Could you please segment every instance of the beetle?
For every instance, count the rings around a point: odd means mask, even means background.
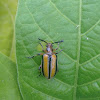
[[[39,68],[40,72],[40,76],[41,74],[41,73],[47,78],[49,79],[55,76],[58,70],[57,61],[57,54],[62,51],[61,49],[59,52],[53,52],[56,51],[59,47],[59,43],[63,42],[63,40],[57,42],[51,43],[46,42],[45,40],[40,39],[38,40],[42,41],[46,43],[46,50],[43,49],[43,46],[40,41],[40,44],[42,48],[42,51],[45,53],[40,53],[36,55],[29,57],[26,58],[32,58],[39,55],[42,55],[42,59],[41,64]],[[56,44],[54,43],[58,43],[58,47],[55,49],[53,49],[53,44]]]

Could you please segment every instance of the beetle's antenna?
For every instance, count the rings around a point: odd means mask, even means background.
[[[52,43],[52,44],[57,43],[65,42],[62,40],[57,42]]]
[[[39,38],[38,37],[39,40],[44,42],[47,43],[46,41]]]

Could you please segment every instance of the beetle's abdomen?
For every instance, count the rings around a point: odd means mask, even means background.
[[[51,55],[44,54],[42,60],[42,72],[44,76],[48,78],[48,79],[52,77],[56,74],[57,70],[57,56],[55,54]]]

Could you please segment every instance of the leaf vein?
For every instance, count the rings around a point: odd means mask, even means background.
[[[1,1],[1,2],[4,6],[5,7],[7,11],[10,16],[13,27],[14,29],[14,21],[13,16],[8,6],[8,4],[4,4],[5,3]],[[9,57],[11,57],[13,51],[14,39],[14,33],[11,35],[13,35],[11,47]]]
[[[97,55],[89,60],[79,65],[82,66],[92,61],[98,57],[100,56],[100,54]]]
[[[55,98],[59,100],[63,100],[61,99],[60,99],[51,95],[49,95],[46,93],[44,93],[44,92],[34,88],[28,83],[24,80],[23,80],[25,83],[33,89],[39,92],[52,98]]]
[[[82,36],[86,35],[88,33],[92,30],[99,24],[100,20],[98,20],[90,29],[81,35]]]
[[[49,0],[50,2],[55,8],[60,15],[61,15],[67,20],[74,25],[77,26],[74,22],[62,13],[51,0]]]
[[[84,83],[80,85],[77,86],[84,86],[92,83],[100,80],[100,78],[97,79],[90,82]]]

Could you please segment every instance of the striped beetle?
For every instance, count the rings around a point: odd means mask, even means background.
[[[45,40],[39,39],[39,40],[44,42],[48,45],[46,45],[46,50],[43,49],[43,46],[40,41],[40,44],[42,48],[42,51],[45,53],[40,53],[31,57],[26,57],[28,58],[32,58],[38,55],[42,55],[42,60],[41,64],[39,68],[40,72],[40,76],[41,74],[41,73],[47,78],[49,79],[55,76],[56,72],[58,71],[57,60],[57,54],[62,51],[62,50],[58,52],[53,52],[56,51],[59,47],[59,43],[63,42],[63,40],[57,42],[51,43],[46,42]],[[55,49],[53,49],[53,44],[56,44],[54,43],[58,43],[58,47]]]

